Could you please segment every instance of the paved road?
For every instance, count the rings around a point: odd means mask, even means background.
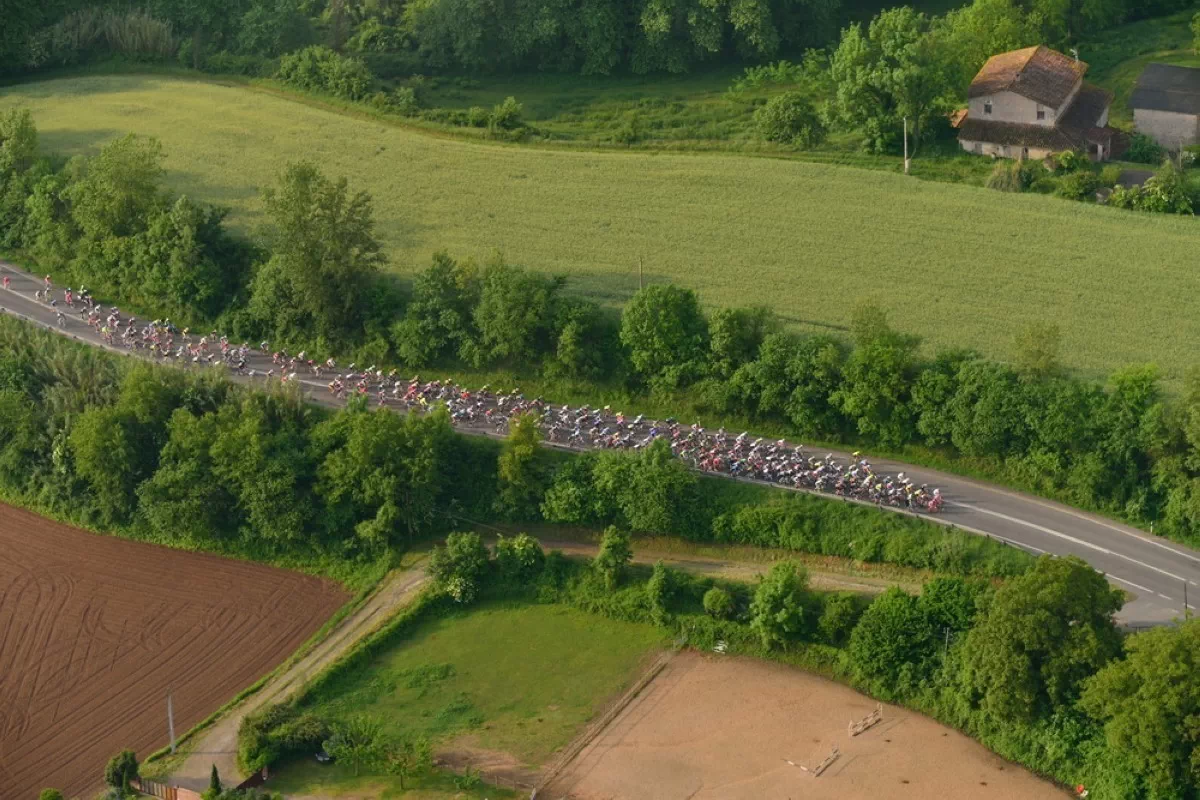
[[[1078,555],[1106,574],[1112,583],[1128,592],[1132,598],[1118,615],[1124,625],[1139,626],[1166,623],[1183,614],[1186,593],[1188,607],[1194,611],[1200,601],[1200,552],[1144,533],[1129,526],[1053,502],[970,479],[900,463],[871,459],[877,470],[886,473],[906,472],[916,482],[941,488],[946,500],[945,509],[933,520],[1005,541],[1037,554]],[[55,326],[55,312],[32,297],[41,282],[13,265],[0,261],[0,271],[12,276],[11,288],[0,294],[0,308],[84,342],[128,354],[123,348],[107,346],[77,315],[68,318],[65,329]],[[304,390],[312,401],[326,405],[335,404],[322,382],[303,379]],[[266,369],[261,362],[249,364],[261,372]],[[252,381],[230,375],[234,380]]]

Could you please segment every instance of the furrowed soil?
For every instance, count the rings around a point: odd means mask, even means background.
[[[93,534],[0,504],[0,729],[0,798],[32,798],[44,786],[58,787],[67,796],[81,796],[100,785],[106,760],[126,747],[143,757],[168,743],[167,694],[173,698],[175,732],[180,735],[276,666],[313,634],[349,597],[332,582],[264,566]]]
[[[848,736],[848,722],[864,718],[876,708],[875,701],[837,683],[781,665],[752,660],[681,652],[539,796],[585,800],[653,798],[660,800],[761,800],[765,798],[803,798],[807,800],[925,800],[936,797],[1005,800],[1061,800],[1067,793],[987,751],[982,745],[917,713],[885,704],[882,722],[855,738]],[[826,758],[836,744],[842,755],[818,778],[809,771]]]
[[[251,233],[264,220],[260,189],[272,185],[288,162],[306,159],[372,195],[380,238],[395,270],[408,275],[427,266],[434,251],[485,259],[496,249],[514,263],[568,278],[568,289],[614,307],[626,301],[642,283],[676,283],[698,290],[707,306],[770,305],[793,331],[844,333],[856,303],[871,299],[889,309],[896,328],[923,336],[925,348],[968,347],[1000,360],[1013,357],[1013,334],[1029,323],[1053,319],[1062,331],[1061,359],[1066,366],[1092,376],[1154,358],[1170,387],[1180,387],[1200,335],[1194,299],[1200,291],[1200,272],[1194,268],[1197,220],[1130,212],[1033,194],[1009,194],[975,187],[929,182],[885,172],[757,157],[579,150],[466,142],[413,131],[382,120],[340,114],[250,88],[157,76],[122,75],[59,79],[0,90],[0,109],[19,105],[31,109],[46,152],[89,154],[129,131],[162,140],[168,184],[195,199],[230,206],[233,227]]]

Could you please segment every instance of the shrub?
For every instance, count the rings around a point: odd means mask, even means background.
[[[1138,163],[1158,165],[1162,163],[1166,157],[1166,150],[1150,137],[1141,133],[1134,133],[1130,145],[1125,155],[1126,160]]]
[[[131,750],[124,750],[110,759],[105,767],[104,778],[107,785],[117,789],[123,789],[128,787],[130,781],[138,777],[138,763],[135,753]]]
[[[994,166],[986,184],[987,188],[1008,192],[1023,192],[1030,188],[1038,176],[1038,167],[1034,164],[1019,159],[1017,160],[998,160]]]
[[[1099,179],[1096,174],[1088,170],[1084,170],[1067,174],[1060,182],[1055,192],[1056,196],[1079,201],[1083,201],[1093,199],[1097,190],[1101,187]]]
[[[735,607],[732,595],[726,590],[720,587],[713,587],[706,592],[703,597],[703,607],[706,613],[715,619],[730,619],[733,615]]]
[[[1090,168],[1090,162],[1085,156],[1075,151],[1069,150],[1056,154],[1054,158],[1056,166],[1054,171],[1058,174],[1062,174],[1071,173],[1083,169]]]
[[[430,577],[457,602],[465,604],[474,601],[488,566],[489,554],[479,535],[472,532],[459,532],[448,535],[445,547],[436,547],[430,556],[428,570]]]
[[[759,635],[764,647],[768,649],[784,646],[799,636],[803,629],[807,574],[803,567],[792,561],[783,561],[773,565],[770,571],[759,583],[750,607],[751,626]]]
[[[849,592],[839,592],[823,595],[822,600],[822,613],[817,625],[823,641],[834,646],[841,646],[845,644],[862,614],[862,610],[857,596]]]
[[[611,137],[613,143],[628,146],[632,145],[641,140],[641,132],[638,117],[635,115],[624,121],[622,125],[615,130]]]
[[[1099,181],[1101,186],[1106,187],[1112,187],[1116,186],[1120,178],[1122,171],[1121,166],[1110,164],[1101,168],[1099,175]]]
[[[362,59],[343,56],[324,46],[311,46],[282,57],[276,76],[281,81],[304,90],[326,92],[342,99],[359,100],[366,97],[375,79]]]
[[[494,106],[488,119],[488,126],[491,131],[510,131],[515,130],[523,126],[521,115],[523,107],[514,97],[509,96],[501,103]]]
[[[523,533],[511,538],[500,536],[496,545],[496,562],[503,579],[515,584],[524,584],[536,578],[542,571],[545,561],[545,555],[539,542],[528,534]]]
[[[63,794],[57,789],[48,788],[42,790],[39,794],[38,800],[64,800]]]
[[[420,110],[420,105],[415,91],[412,87],[402,86],[395,89],[391,97],[391,107],[398,113],[404,116],[416,116]]]
[[[604,532],[599,551],[593,562],[593,567],[602,577],[607,588],[611,590],[616,588],[624,574],[626,567],[632,559],[631,538],[629,533],[610,525]]]
[[[471,127],[480,128],[484,128],[488,126],[490,115],[487,109],[480,106],[472,106],[466,112],[465,124]]]
[[[787,92],[773,98],[754,113],[755,125],[761,137],[769,141],[806,148],[812,148],[824,141],[826,130],[820,116],[810,101],[803,95],[797,92]]]
[[[849,657],[855,671],[862,678],[882,680],[889,690],[910,690],[925,672],[928,662],[935,650],[935,638],[933,625],[917,599],[895,586],[874,600],[854,628],[850,638]]]

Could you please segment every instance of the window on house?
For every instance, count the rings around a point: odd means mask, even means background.
[[[1045,109],[1039,105],[1036,110],[1036,116],[1037,120],[1044,120],[1046,116]]]
[[[1022,159],[1028,159],[1029,157],[1029,148],[1027,147],[1023,147],[1022,150]]]
[[[991,100],[985,100],[984,105],[984,115],[991,115],[993,110],[993,106]]]

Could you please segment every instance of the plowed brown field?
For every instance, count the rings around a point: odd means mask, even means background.
[[[41,787],[57,787],[68,796],[81,795],[100,784],[105,760],[125,747],[143,756],[167,743],[166,698],[172,692],[177,734],[188,729],[294,652],[348,597],[332,582],[269,567],[91,534],[0,503],[0,799],[32,800]]]

